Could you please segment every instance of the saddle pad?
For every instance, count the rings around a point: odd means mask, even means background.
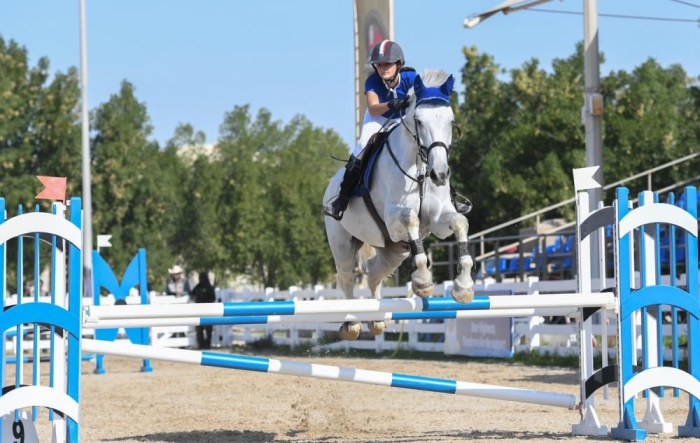
[[[361,178],[357,185],[352,192],[352,196],[362,196],[370,192],[370,185],[374,167],[376,160],[383,149],[385,143],[382,143],[370,153],[365,163],[363,164],[364,168],[362,172]]]
[[[382,130],[371,137],[365,150],[366,152],[361,153],[360,155],[365,154],[364,158],[361,159],[361,168],[362,166],[361,178],[353,190],[352,196],[362,196],[369,193],[371,180],[374,166],[378,157],[386,143],[386,141],[391,133],[399,125],[395,122],[394,122],[384,130]]]

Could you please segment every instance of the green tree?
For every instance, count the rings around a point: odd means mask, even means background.
[[[186,124],[177,126],[175,136],[168,143],[168,149],[180,150],[180,155],[187,166],[181,178],[185,188],[181,197],[182,203],[174,244],[190,270],[203,271],[214,271],[218,279],[226,275],[229,263],[227,252],[222,243],[223,239],[222,224],[219,218],[219,203],[222,190],[223,174],[222,164],[205,147],[206,136],[201,132],[195,132],[191,125]]]
[[[336,172],[340,164],[331,160],[331,156],[340,157],[347,155],[347,147],[335,132],[314,128],[310,122],[302,117],[295,117],[286,128],[294,129],[294,133],[289,139],[289,143],[276,153],[278,159],[274,168],[269,170],[272,176],[274,218],[278,221],[276,228],[279,237],[286,239],[281,252],[283,257],[282,265],[278,274],[278,286],[286,286],[305,283],[316,284],[327,279],[334,271],[333,263],[325,235],[325,223],[320,211],[323,194],[331,176]]]
[[[693,81],[679,64],[664,68],[651,58],[629,73],[622,71],[613,72],[602,80],[605,97],[604,130],[604,165],[606,182],[613,182],[698,151],[698,114],[700,109],[694,99]],[[652,189],[657,189],[696,175],[697,164],[687,164],[655,173],[652,178]],[[632,190],[647,189],[646,177],[635,183],[625,184]]]
[[[225,224],[224,243],[232,258],[234,271],[245,274],[255,281],[267,286],[283,286],[328,278],[330,255],[326,244],[320,207],[323,190],[338,166],[330,156],[347,156],[347,148],[334,132],[315,129],[304,118],[295,118],[286,126],[272,120],[270,112],[262,108],[254,121],[250,118],[248,106],[236,107],[225,116],[217,151],[223,166],[225,187],[221,197],[222,218]]]
[[[537,60],[526,61],[521,68],[510,71],[510,83],[499,79],[506,74],[489,55],[479,54],[476,48],[464,48],[466,63],[461,75],[465,88],[464,97],[455,119],[464,131],[464,137],[456,146],[454,159],[455,183],[472,197],[476,208],[470,216],[472,233],[570,197],[571,191],[570,171],[584,158],[583,131],[580,125],[579,112],[582,87],[580,71],[582,64],[581,46],[569,59],[558,59],[553,62],[553,73],[548,73],[540,68]]]
[[[118,94],[112,95],[108,101],[98,107],[94,113],[93,129],[96,133],[92,143],[93,165],[93,221],[95,234],[111,234],[113,247],[104,251],[104,256],[118,275],[122,272],[140,247],[146,248],[149,269],[152,273],[149,280],[159,288],[167,274],[167,270],[175,261],[176,251],[172,244],[179,212],[179,174],[182,170],[181,162],[173,150],[161,152],[157,143],[148,140],[152,130],[145,105],[136,100],[133,86],[124,80]]]
[[[24,212],[34,211],[37,204],[48,211],[51,201],[34,199],[41,187],[36,175],[63,176],[68,178],[67,196],[78,194],[81,178],[81,162],[79,138],[79,93],[75,69],[70,69],[67,74],[57,72],[49,83],[49,59],[42,57],[34,68],[28,65],[28,52],[12,40],[7,43],[0,36],[0,178],[0,194],[6,201],[6,207],[10,217],[18,212],[18,205],[22,205]],[[12,241],[7,250],[8,263],[17,263],[17,244]],[[34,278],[33,261],[27,259],[23,261],[25,280]],[[34,241],[24,241],[24,255],[31,258],[34,253]],[[16,280],[16,270],[12,267],[6,279],[11,286]],[[42,247],[41,259],[45,264],[50,250]]]
[[[20,204],[33,209],[34,204],[41,203],[46,210],[50,202],[39,202],[33,198],[41,188],[36,175],[64,176],[68,178],[68,195],[76,195],[81,181],[81,169],[79,117],[79,93],[76,71],[71,68],[67,74],[57,72],[50,84],[46,85],[49,77],[49,60],[44,57],[40,58],[36,67],[29,67],[27,51],[12,40],[7,44],[0,36],[0,126],[0,193],[6,200],[8,208],[15,208]]]

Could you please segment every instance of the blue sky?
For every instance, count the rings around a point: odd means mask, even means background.
[[[173,134],[178,123],[187,122],[206,133],[208,142],[216,141],[224,114],[236,105],[249,104],[254,114],[261,106],[271,111],[274,119],[287,123],[296,114],[305,115],[314,125],[336,130],[350,146],[354,143],[354,86],[352,0],[241,1],[237,0],[86,0],[88,48],[88,100],[91,110],[117,92],[124,78],[135,86],[138,99],[146,104],[154,129],[153,137],[163,145]],[[548,69],[553,58],[567,58],[583,35],[583,16],[527,11],[493,16],[472,30],[463,28],[464,17],[495,7],[501,0],[395,0],[395,38],[405,50],[408,64],[418,68],[441,68],[455,74],[460,91],[459,73],[464,63],[462,47],[474,45],[495,57],[496,62],[506,69],[516,68],[534,56]],[[700,29],[697,23],[642,20],[600,17],[600,48],[606,59],[600,74],[621,69],[630,71],[651,56],[664,66],[679,62],[693,78],[700,75]],[[52,72],[79,65],[79,1],[7,0],[0,3],[0,35],[6,40],[12,39],[28,49],[32,66],[41,55],[50,58]],[[700,0],[599,0],[598,13],[692,20],[700,19]],[[555,0],[537,8],[550,10],[582,12],[583,0]]]

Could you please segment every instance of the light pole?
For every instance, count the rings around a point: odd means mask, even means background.
[[[598,20],[597,0],[584,0],[584,66],[585,100],[583,110],[585,130],[586,160],[586,167],[599,166],[594,178],[600,184],[599,188],[589,190],[589,198],[592,210],[597,209],[597,203],[603,200],[602,190],[604,185],[602,148],[602,124],[603,102],[601,91],[599,68]]]
[[[92,298],[93,293],[92,282],[92,251],[93,247],[92,232],[91,174],[91,159],[89,141],[89,118],[87,88],[87,57],[85,11],[85,0],[79,0],[80,18],[80,31],[81,99],[82,159],[82,180],[83,202],[83,244],[82,248],[83,266],[83,295]]]

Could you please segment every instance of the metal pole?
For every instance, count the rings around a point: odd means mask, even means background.
[[[87,58],[85,12],[85,0],[79,0],[80,18],[80,52],[81,74],[81,104],[82,150],[82,181],[83,203],[83,245],[82,250],[83,262],[84,296],[92,298],[92,251],[93,247],[92,234],[91,176],[90,162],[91,163],[89,131],[89,118],[87,88]]]
[[[586,166],[601,166],[594,177],[601,187],[593,189],[589,195],[597,195],[591,199],[591,210],[596,210],[597,202],[601,200],[604,183],[603,176],[602,137],[601,123],[602,111],[602,100],[599,71],[598,17],[597,6],[597,0],[584,0],[584,56],[585,90],[585,116]]]
[[[586,167],[600,166],[594,177],[601,187],[589,190],[590,210],[595,211],[598,206],[598,202],[602,201],[604,181],[602,147],[602,127],[601,123],[603,108],[599,71],[598,17],[597,0],[584,0],[584,58],[585,92],[584,112],[585,118]],[[591,256],[593,263],[597,263],[599,253],[597,241],[592,241]],[[600,276],[592,276],[596,278]]]

